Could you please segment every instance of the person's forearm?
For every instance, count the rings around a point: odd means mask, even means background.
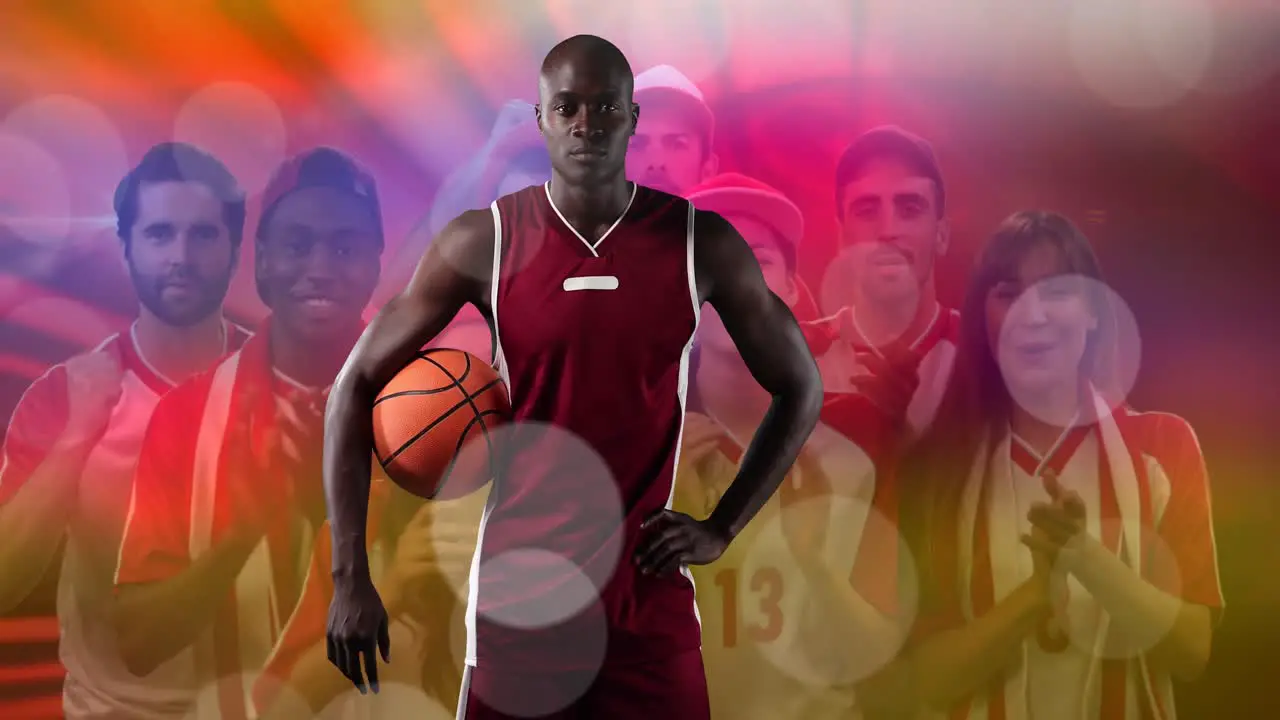
[[[376,392],[371,383],[357,374],[344,369],[331,392],[326,411],[323,480],[332,540],[332,573],[336,580],[369,575],[366,539],[372,465],[371,450],[373,443],[371,412]]]
[[[66,532],[78,497],[77,488],[91,446],[76,445],[55,448],[6,504],[0,507],[0,575],[5,579],[0,585],[0,613],[8,612],[24,600],[41,580]]]
[[[817,423],[822,403],[821,386],[819,382],[774,396],[768,411],[748,446],[736,477],[729,486],[708,519],[730,537],[735,537],[760,510],[774,493],[794,464],[801,450]]]
[[[1150,657],[1182,680],[1194,679],[1202,672],[1209,659],[1212,630],[1208,608],[1191,605],[1161,590],[1148,582],[1103,546],[1091,544],[1082,550],[1082,555],[1072,568],[1073,573],[1110,616],[1114,628],[1130,639],[1135,648],[1150,648]]]
[[[1018,652],[1023,643],[1049,611],[1048,592],[1029,581],[1020,586],[985,615],[961,627],[941,632],[923,641],[911,654],[913,669],[912,676],[923,699],[933,708],[944,711],[982,687],[1016,661]]]
[[[219,605],[226,600],[238,575],[260,540],[236,537],[222,542],[196,560],[183,572],[169,579],[150,583],[120,586],[113,617],[121,654],[128,669],[138,676],[146,675],[193,643],[212,620]]]

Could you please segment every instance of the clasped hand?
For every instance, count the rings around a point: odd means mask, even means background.
[[[1038,502],[1033,504],[1028,514],[1028,518],[1032,526],[1032,531],[1023,535],[1021,539],[1030,549],[1048,560],[1049,567],[1070,573],[1076,568],[1087,545],[1094,540],[1086,533],[1086,508],[1083,501],[1076,492],[1063,489],[1053,474],[1046,474],[1043,478],[1044,486],[1050,497],[1050,502]]]

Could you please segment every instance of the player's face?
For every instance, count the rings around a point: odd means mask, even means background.
[[[144,184],[139,188],[137,217],[127,242],[126,262],[138,299],[147,310],[166,323],[175,326],[189,326],[219,311],[227,291],[238,257],[224,219],[222,203],[206,185],[195,182],[166,181]]]
[[[1064,274],[1064,263],[1059,251],[1047,243],[1040,243],[1021,261],[1016,277],[997,282],[988,292],[986,302],[986,318],[990,348],[1014,397],[1033,397],[1051,389],[1073,386],[1077,383],[1090,333],[1098,328],[1098,322],[1087,293],[1087,287],[1079,276]]]
[[[624,172],[627,143],[636,125],[637,113],[630,96],[632,81],[625,69],[607,67],[609,63],[601,64],[565,62],[542,77],[537,112],[554,171],[573,184],[598,182]]]
[[[894,303],[914,301],[924,284],[932,281],[932,272],[936,256],[945,251],[947,236],[946,222],[938,217],[936,187],[931,179],[916,175],[905,163],[889,158],[871,161],[861,174],[845,187],[841,210],[843,244],[847,247],[859,294],[873,303]]]
[[[730,221],[750,246],[759,264],[766,283],[771,291],[790,306],[794,305],[798,296],[797,288],[792,271],[788,267],[778,234],[769,225],[748,217],[730,217]],[[714,349],[729,351],[735,348],[717,313],[708,306],[702,312],[703,340]]]
[[[380,275],[380,254],[377,223],[365,202],[347,193],[332,188],[312,187],[291,193],[279,202],[260,238],[256,268],[259,285],[272,309],[274,321],[283,326],[291,336],[312,341],[321,341],[348,335],[361,321],[361,313],[369,301]]]
[[[709,157],[703,138],[694,124],[679,109],[664,103],[647,102],[643,107],[643,115],[630,142],[627,157],[628,177],[637,183],[679,196],[701,183],[714,172],[714,160]]]

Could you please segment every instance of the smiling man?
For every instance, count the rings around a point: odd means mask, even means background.
[[[236,674],[260,670],[296,601],[314,533],[324,520],[319,463],[322,416],[327,390],[362,329],[361,315],[379,278],[383,234],[378,197],[373,179],[337,150],[318,148],[285,162],[267,188],[257,234],[255,278],[259,294],[272,313],[258,333],[238,352],[175,389],[158,404],[143,443],[117,573],[116,625],[125,662],[134,673],[143,673],[193,647],[196,671],[188,692],[216,679],[224,680],[199,711],[226,718],[245,717],[250,678]],[[181,715],[182,695],[173,699]]]

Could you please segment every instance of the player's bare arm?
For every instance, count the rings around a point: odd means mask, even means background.
[[[685,564],[706,564],[714,561],[778,488],[818,421],[823,395],[818,369],[799,326],[786,303],[769,290],[753,252],[743,238],[725,219],[713,213],[695,213],[695,268],[699,300],[712,304],[753,377],[773,398],[768,412],[748,445],[736,477],[708,518],[698,521],[680,513],[664,510],[645,522],[649,535],[638,550],[637,561],[645,572],[667,573]]]
[[[465,212],[443,229],[424,255],[407,288],[380,311],[356,344],[331,391],[325,414],[324,485],[330,518],[333,547],[334,598],[330,610],[327,640],[328,659],[362,691],[377,686],[375,650],[388,662],[390,646],[386,610],[373,585],[368,564],[366,533],[373,447],[372,410],[377,393],[425,345],[442,332],[464,304],[472,303],[490,318],[488,291],[493,264],[494,224],[489,210]]]

